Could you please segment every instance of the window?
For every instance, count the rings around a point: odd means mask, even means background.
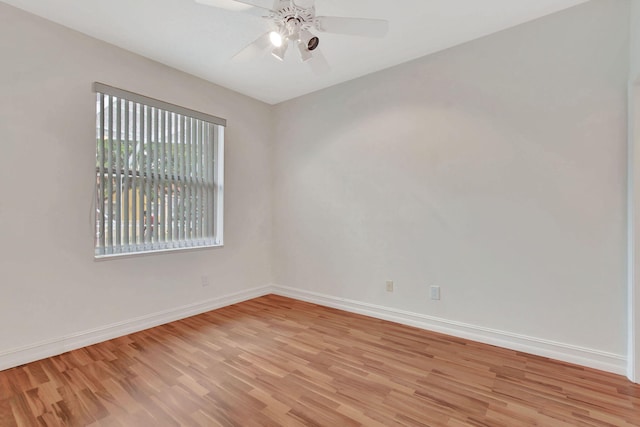
[[[105,85],[96,82],[93,89],[97,94],[96,110],[97,114],[95,239],[95,256],[99,258],[124,254],[154,252],[189,248],[221,246],[223,241],[223,172],[225,120]]]

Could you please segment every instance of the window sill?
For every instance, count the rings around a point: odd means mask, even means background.
[[[180,252],[189,252],[223,248],[225,244],[217,244],[213,245],[176,248],[143,251],[119,253],[115,254],[94,255],[94,261],[103,261],[127,258],[144,257],[158,255]]]

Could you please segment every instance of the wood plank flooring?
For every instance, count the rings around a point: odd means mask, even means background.
[[[619,376],[459,339],[276,296],[267,296],[16,368],[0,372],[0,426],[313,426],[640,426],[640,388]]]

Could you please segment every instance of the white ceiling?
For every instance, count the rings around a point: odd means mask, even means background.
[[[283,63],[268,55],[247,63],[232,62],[230,57],[267,30],[267,21],[257,16],[197,4],[192,0],[1,0],[4,2],[123,48],[263,101],[274,104],[463,43],[582,3],[587,0],[316,0],[317,15],[327,15],[389,19],[390,31],[385,39],[377,39],[320,33],[321,49],[331,66],[329,74],[317,76],[291,50]]]

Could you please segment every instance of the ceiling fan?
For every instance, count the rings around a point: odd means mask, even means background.
[[[249,60],[270,49],[273,56],[283,61],[290,44],[295,45],[298,49],[301,60],[309,63],[315,72],[320,74],[328,71],[328,64],[318,47],[321,41],[312,31],[370,37],[383,37],[387,34],[389,25],[388,21],[380,19],[352,18],[328,16],[316,16],[315,7],[315,0],[195,0],[197,3],[261,16],[269,21],[271,29],[233,56],[233,60]]]

